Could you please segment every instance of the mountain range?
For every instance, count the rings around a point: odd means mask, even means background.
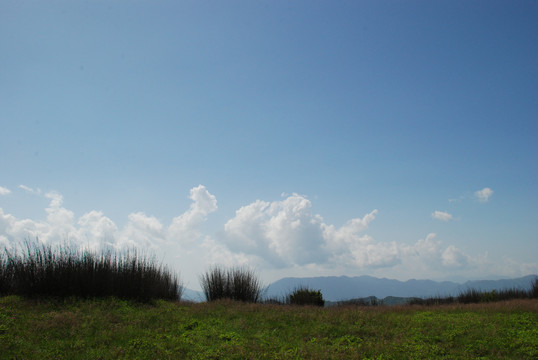
[[[455,296],[468,289],[474,289],[484,291],[510,289],[514,288],[528,290],[534,280],[538,279],[538,275],[530,275],[511,279],[469,281],[462,283],[447,281],[419,280],[413,279],[405,281],[367,276],[350,277],[346,276],[312,277],[303,278],[287,277],[270,284],[266,289],[265,298],[281,298],[298,287],[308,287],[315,290],[321,290],[324,300],[335,302],[346,300],[373,297],[380,299],[390,297],[407,298],[414,297]],[[183,299],[197,302],[204,301],[204,296],[202,292],[184,288]]]
[[[413,279],[405,281],[367,276],[359,276],[355,277],[341,276],[298,278],[289,277],[281,279],[273,283],[268,287],[266,297],[281,297],[299,287],[304,286],[321,291],[325,300],[332,301],[337,301],[374,296],[378,298],[395,297],[421,297],[444,296],[455,296],[468,289],[487,291],[509,289],[515,288],[520,289],[530,289],[532,282],[537,279],[538,275],[529,275],[524,277],[509,279],[468,281],[464,283],[458,283],[449,281],[417,280]]]

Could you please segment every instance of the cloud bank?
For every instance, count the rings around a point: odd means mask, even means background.
[[[8,189],[4,187],[0,186],[0,196],[7,195],[11,193],[12,192]]]
[[[40,242],[54,244],[68,241],[81,247],[95,250],[111,246],[119,249],[136,248],[175,255],[179,270],[183,272],[182,265],[198,273],[208,266],[216,264],[231,265],[249,265],[261,270],[288,272],[288,276],[299,274],[360,274],[385,275],[391,277],[421,277],[440,276],[448,272],[455,274],[486,274],[500,264],[488,260],[487,254],[474,256],[465,253],[452,244],[444,245],[433,232],[411,244],[394,241],[378,241],[366,233],[379,214],[377,208],[360,217],[351,219],[339,227],[326,223],[321,215],[312,212],[312,202],[305,196],[297,194],[285,195],[278,201],[256,201],[239,208],[215,235],[207,235],[204,227],[208,216],[218,210],[217,199],[202,184],[189,190],[191,203],[187,210],[172,219],[168,226],[155,217],[141,212],[129,213],[125,226],[120,228],[100,211],[90,211],[77,218],[73,212],[64,207],[62,194],[51,191],[41,195],[50,201],[45,210],[46,220],[19,219],[0,208],[0,245],[11,247],[24,240],[38,238]],[[538,272],[538,264],[523,264],[507,261],[504,265],[504,275],[519,275],[525,271]],[[452,214],[436,210],[431,217],[444,221],[453,220]],[[25,191],[42,194],[36,190],[20,186]]]

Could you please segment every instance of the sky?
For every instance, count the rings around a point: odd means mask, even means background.
[[[10,249],[30,238],[49,244],[73,243],[97,251],[106,247],[142,249],[178,273],[187,288],[199,289],[198,277],[212,265],[252,267],[266,284],[288,276],[369,275],[394,279],[470,280],[525,276],[538,273],[538,3],[534,1],[237,1],[40,1],[2,0],[0,8],[0,246]]]

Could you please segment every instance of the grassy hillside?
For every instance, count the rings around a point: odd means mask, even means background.
[[[0,298],[0,359],[47,359],[178,359],[182,358],[203,359],[356,359],[480,358],[534,359],[538,357],[538,300],[519,300],[482,304],[434,306],[372,307],[342,307],[326,308],[249,304],[227,301],[194,304],[158,300],[153,304],[141,304],[119,299],[53,301],[27,300],[14,296]]]

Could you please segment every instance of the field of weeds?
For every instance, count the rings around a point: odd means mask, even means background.
[[[288,306],[244,303],[225,300],[197,304],[159,300],[150,305],[112,298],[97,300],[29,300],[14,296],[0,297],[0,359],[181,359],[410,359],[428,359],[435,358],[468,359],[484,358],[533,359],[538,358],[538,301],[533,299],[462,305],[377,307],[336,307],[332,308]]]

